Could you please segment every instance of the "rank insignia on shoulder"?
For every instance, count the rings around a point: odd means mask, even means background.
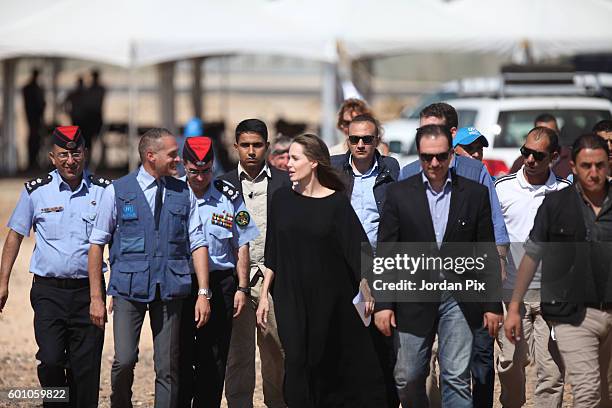
[[[28,194],[30,194],[39,187],[43,185],[47,184],[52,181],[52,177],[49,173],[45,175],[41,176],[38,177],[28,181],[29,182],[24,183],[25,187],[28,192]]]
[[[239,197],[240,193],[238,189],[231,183],[227,181],[218,179],[214,181],[214,185],[218,190],[232,201],[232,202]]]
[[[215,213],[212,214],[211,218],[211,222],[213,225],[217,225],[230,229],[233,227],[233,223],[234,217],[230,214],[225,211],[224,210],[221,214]]]
[[[111,184],[112,180],[107,179],[103,177],[95,175],[89,175],[88,177],[90,182],[95,185],[105,188]]]
[[[247,211],[243,210],[241,210],[236,214],[235,219],[237,224],[241,227],[246,227],[250,222],[250,215]]]

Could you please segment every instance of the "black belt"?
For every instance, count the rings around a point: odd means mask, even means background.
[[[264,275],[262,271],[259,268],[258,270],[254,275],[250,282],[249,283],[249,287],[253,287],[256,286],[259,280],[260,279],[264,279]]]
[[[599,303],[585,303],[585,306],[603,311],[612,310],[612,303],[610,302],[601,302]]]
[[[89,287],[89,278],[76,279],[66,278],[44,277],[34,274],[33,281],[42,285],[65,289],[78,289],[82,288]]]

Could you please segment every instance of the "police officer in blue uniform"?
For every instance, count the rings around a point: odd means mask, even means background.
[[[24,236],[29,236],[31,227],[35,231],[36,243],[30,265],[33,281],[30,297],[34,313],[34,332],[39,349],[35,357],[39,360],[38,375],[41,387],[69,387],[70,404],[60,406],[87,407],[97,407],[101,357],[104,334],[103,328],[96,327],[89,320],[90,286],[87,271],[89,240],[102,194],[111,181],[84,171],[86,151],[81,131],[77,126],[56,127],[51,137],[53,144],[49,157],[55,169],[49,173],[35,178],[26,183],[15,209],[8,223],[9,231],[4,245],[0,270],[0,313],[6,305],[10,275]]]
[[[153,334],[155,371],[155,407],[177,407],[178,397],[179,330],[183,299],[190,294],[192,282],[189,260],[192,259],[197,279],[198,297],[194,307],[194,317],[198,327],[204,325],[209,318],[211,293],[208,283],[208,250],[195,199],[185,182],[174,178],[179,160],[177,141],[167,129],[155,128],[144,133],[139,143],[139,152],[142,163],[139,169],[116,181],[106,189],[99,207],[99,213],[90,238],[89,267],[90,280],[100,280],[103,249],[105,244],[110,243],[111,270],[108,293],[113,296],[108,313],[115,313],[113,325],[115,356],[111,372],[111,407],[130,407],[135,364],[138,358],[138,347],[143,320],[148,309]],[[90,316],[96,325],[103,328],[106,317],[102,286],[92,284]]]
[[[214,153],[211,139],[207,137],[187,137],[183,150],[183,159],[186,171],[187,181],[193,194],[197,197],[198,211],[205,228],[209,251],[210,287],[212,291],[211,308],[211,318],[206,326],[196,329],[193,323],[192,311],[196,296],[197,284],[193,285],[192,296],[185,301],[181,329],[180,390],[179,407],[219,407],[221,403],[233,318],[238,316],[245,305],[250,289],[248,283],[249,253],[249,242],[259,236],[259,230],[251,218],[238,191],[231,183],[220,180],[213,180]]]

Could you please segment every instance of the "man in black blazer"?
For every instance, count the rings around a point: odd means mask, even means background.
[[[269,315],[267,327],[265,331],[257,327],[255,313],[258,306],[264,268],[264,251],[267,219],[272,196],[280,187],[292,185],[287,173],[266,164],[266,153],[269,146],[267,128],[264,122],[257,119],[248,119],[241,122],[236,129],[234,146],[239,156],[238,167],[220,178],[232,184],[243,197],[246,206],[260,232],[259,237],[250,243],[250,291],[247,295],[248,301],[244,311],[234,320],[225,383],[225,393],[229,408],[253,406],[253,396],[255,385],[255,350],[256,336],[262,362],[262,370],[264,398],[268,407],[278,408],[286,406],[283,397],[282,388],[284,373],[283,353],[277,331],[272,307]]]
[[[452,158],[452,137],[447,126],[427,125],[418,129],[416,138],[422,169],[421,173],[389,186],[378,232],[378,244],[393,242],[418,243],[436,243],[439,254],[452,253],[447,243],[465,243],[476,242],[491,243],[492,259],[496,259],[495,242],[488,191],[484,186],[453,174],[449,169]],[[439,356],[443,406],[472,407],[470,387],[470,361],[472,345],[472,328],[485,324],[492,335],[496,334],[502,319],[502,301],[487,302],[458,301],[459,294],[444,289],[427,302],[409,302],[377,303],[374,324],[387,336],[394,334],[398,350],[395,379],[402,406],[425,407],[429,405],[425,390],[425,381],[428,374],[432,343],[437,332],[439,341]],[[495,290],[501,285],[498,262],[488,262],[488,290]],[[464,276],[450,270],[446,276],[457,283],[465,280]],[[416,258],[421,254],[408,254]],[[436,273],[436,280],[443,275]]]

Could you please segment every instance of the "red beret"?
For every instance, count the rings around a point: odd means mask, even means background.
[[[212,140],[208,137],[198,136],[196,137],[190,137],[185,140],[183,151],[183,158],[191,162],[197,166],[204,166],[214,158],[214,155],[212,145]]]
[[[62,148],[69,149],[74,149],[83,144],[83,139],[81,131],[78,126],[64,126],[55,128],[52,134],[52,143]]]

